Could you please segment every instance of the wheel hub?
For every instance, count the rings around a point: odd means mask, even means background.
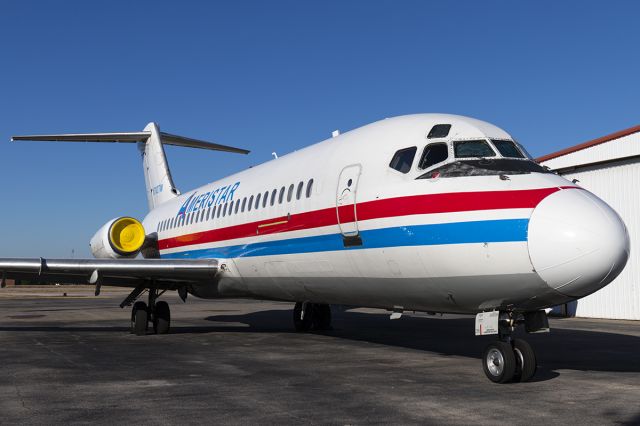
[[[504,358],[502,354],[498,349],[493,348],[488,352],[486,360],[487,366],[490,373],[495,376],[498,376],[502,374],[504,367]]]

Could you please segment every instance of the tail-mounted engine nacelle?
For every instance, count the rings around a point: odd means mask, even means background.
[[[90,241],[91,252],[95,258],[133,258],[137,256],[141,249],[145,240],[146,235],[143,225],[136,219],[129,217],[119,217],[111,220],[99,229]]]

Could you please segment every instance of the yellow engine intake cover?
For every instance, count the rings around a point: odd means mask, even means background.
[[[129,217],[123,217],[116,220],[111,226],[109,232],[109,240],[115,250],[128,254],[136,252],[142,247],[146,236],[145,231],[141,223],[136,219]]]

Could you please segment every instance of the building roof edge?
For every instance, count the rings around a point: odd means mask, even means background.
[[[546,161],[572,153],[598,145],[604,143],[635,133],[640,132],[640,125],[629,128],[595,139],[583,143],[558,151],[536,158],[536,161],[540,163]]]

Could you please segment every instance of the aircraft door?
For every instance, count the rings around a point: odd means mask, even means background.
[[[357,209],[356,205],[357,187],[362,168],[360,164],[354,164],[344,168],[340,174],[337,189],[336,199],[337,217],[338,223],[342,234],[346,237],[356,237],[359,233],[357,221]]]

